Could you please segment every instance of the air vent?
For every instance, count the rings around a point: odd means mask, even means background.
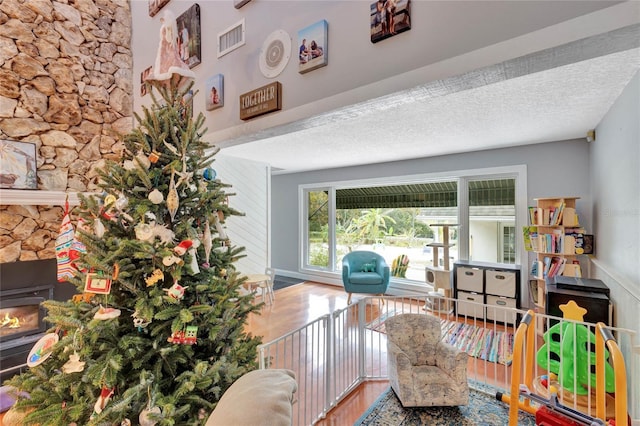
[[[241,21],[218,34],[218,50],[217,57],[219,58],[245,44],[245,21],[243,18]]]

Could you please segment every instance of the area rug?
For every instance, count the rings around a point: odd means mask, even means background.
[[[274,279],[274,285],[273,287],[274,291],[281,289],[304,282],[305,281],[297,278],[296,278],[281,276],[276,275]]]
[[[441,319],[443,341],[464,351],[469,355],[482,360],[498,363],[504,365],[510,365],[512,360],[513,346],[514,337],[513,333],[494,330],[463,323]],[[382,333],[386,333],[385,323],[386,319],[400,313],[390,309],[366,325],[366,328]]]
[[[469,404],[465,406],[407,408],[403,407],[392,389],[388,388],[354,424],[354,426],[400,426],[427,425],[431,426],[448,425],[507,425],[509,415],[509,406],[495,399],[496,397],[470,388]],[[535,425],[535,416],[521,411],[518,414],[518,425],[523,426]]]

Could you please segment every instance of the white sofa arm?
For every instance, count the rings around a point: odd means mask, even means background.
[[[216,407],[206,422],[206,426],[292,426],[293,394],[298,390],[294,372],[286,369],[266,369],[252,371],[242,376],[231,385],[222,396]]]

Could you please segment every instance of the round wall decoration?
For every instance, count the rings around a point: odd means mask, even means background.
[[[292,46],[291,39],[287,32],[280,30],[276,30],[269,35],[264,42],[260,52],[259,63],[260,69],[263,75],[268,78],[273,78],[279,75],[285,68],[291,56],[291,50]]]

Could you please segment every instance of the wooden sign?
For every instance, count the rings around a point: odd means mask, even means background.
[[[280,82],[275,82],[267,85],[241,95],[240,96],[240,119],[247,120],[271,112],[281,110],[282,106],[282,86]]]

